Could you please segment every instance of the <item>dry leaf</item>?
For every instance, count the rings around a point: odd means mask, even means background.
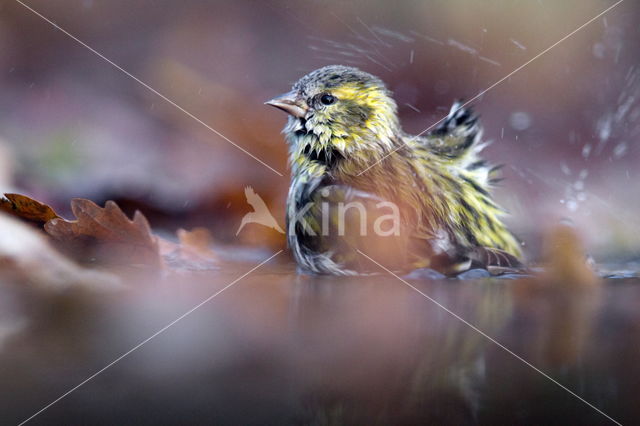
[[[198,227],[190,231],[183,229],[178,229],[177,233],[180,243],[183,247],[197,252],[205,256],[215,257],[215,253],[211,250],[212,238],[210,233],[206,228]]]
[[[0,200],[0,207],[22,219],[44,224],[44,229],[52,238],[61,251],[82,262],[116,265],[135,265],[160,266],[165,264],[175,269],[186,270],[217,270],[215,253],[210,249],[212,239],[209,231],[203,228],[196,228],[192,231],[178,230],[179,244],[164,240],[153,235],[146,219],[140,212],[136,212],[131,221],[114,202],[108,201],[103,208],[86,199],[73,199],[70,206],[77,219],[72,221],[61,218],[50,206],[19,194],[5,194],[6,199]]]
[[[215,253],[211,249],[212,238],[208,230],[204,228],[195,228],[191,231],[187,231],[183,229],[179,229],[177,233],[180,243],[178,244],[165,240],[159,239],[160,247],[160,251],[167,265],[174,269],[196,271],[212,270],[217,269]]]
[[[79,285],[93,289],[114,289],[119,287],[119,279],[112,274],[86,269],[78,266],[55,250],[40,232],[12,218],[0,213],[0,276],[13,280],[24,281],[45,289],[63,289]]]
[[[544,247],[544,255],[547,266],[545,271],[547,280],[557,285],[562,286],[576,290],[583,288],[593,288],[602,283],[588,261],[581,239],[576,230],[571,226],[562,224],[552,228],[545,236]]]
[[[575,228],[562,224],[550,229],[546,234],[544,242],[544,269],[534,276],[521,281],[514,288],[515,309],[522,314],[528,312],[532,321],[539,321],[536,334],[529,336],[529,340],[540,358],[536,361],[542,366],[558,367],[577,362],[592,332],[594,313],[597,309],[601,299],[601,281],[588,262],[580,236]]]
[[[35,222],[44,223],[59,216],[51,207],[45,204],[26,196],[19,194],[7,193],[3,195],[6,198],[0,198],[0,209],[6,212],[23,219]]]
[[[162,265],[157,238],[151,232],[150,227],[145,217],[138,211],[134,214],[134,219],[130,220],[114,202],[108,201],[103,209],[87,199],[73,199],[71,203],[72,212],[76,217],[76,221],[70,221],[60,218],[54,218],[45,223],[44,229],[65,251],[84,261],[123,265],[141,265],[158,266]]]

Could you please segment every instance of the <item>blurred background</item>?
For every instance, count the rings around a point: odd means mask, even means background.
[[[307,1],[220,1],[28,0],[27,4],[284,175],[282,178],[13,0],[2,0],[0,10],[0,189],[27,193],[67,213],[71,197],[116,201],[128,212],[141,208],[156,230],[205,225],[220,243],[284,246],[281,234],[253,224],[234,237],[241,218],[250,208],[244,200],[244,187],[249,184],[265,199],[281,224],[288,182],[285,145],[280,132],[286,117],[262,102],[286,90],[303,74],[333,62],[356,66],[381,77],[395,94],[405,130],[418,133],[442,117],[456,98],[470,99],[614,3],[608,0],[547,1]],[[639,3],[624,2],[503,82],[474,103],[483,120],[486,138],[494,141],[484,154],[494,163],[503,163],[505,179],[497,190],[497,198],[512,213],[509,222],[528,247],[530,257],[537,257],[539,237],[547,225],[563,218],[571,219],[585,236],[590,251],[604,260],[607,256],[632,256],[640,251],[640,198],[637,190],[640,124]]]

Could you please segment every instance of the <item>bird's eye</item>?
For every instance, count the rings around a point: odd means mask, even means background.
[[[320,102],[324,105],[330,105],[336,102],[337,98],[329,94],[323,94],[320,98]]]

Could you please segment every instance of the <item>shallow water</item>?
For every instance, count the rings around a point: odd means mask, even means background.
[[[269,264],[251,273],[33,419],[33,424],[199,424],[375,424],[604,424],[613,422],[554,382],[552,378],[622,424],[633,424],[640,416],[637,398],[640,376],[640,281],[637,277],[602,280],[596,286],[550,284],[541,279],[400,280],[387,274],[348,278],[300,276],[285,258]],[[4,303],[13,306],[13,318],[25,321],[0,342],[0,391],[4,396],[0,411],[3,425],[19,423],[252,268],[269,254],[247,252],[231,255],[240,261],[226,264],[218,271],[151,276],[141,273],[128,275],[129,290],[108,294],[41,295],[26,288],[9,284],[1,286]],[[633,265],[608,265],[624,272]]]

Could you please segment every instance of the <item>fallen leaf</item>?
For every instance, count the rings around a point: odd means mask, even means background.
[[[177,235],[182,246],[206,256],[215,257],[215,253],[211,250],[212,238],[210,233],[206,228],[198,227],[190,231],[183,229],[178,229]]]
[[[212,238],[209,231],[204,228],[195,228],[191,231],[180,229],[176,232],[179,239],[179,244],[174,243],[163,239],[159,239],[160,249],[161,254],[167,265],[173,269],[193,271],[217,270],[216,255],[210,247],[212,242]]]
[[[588,289],[598,287],[601,282],[589,261],[577,230],[571,226],[565,224],[561,224],[554,227],[547,232],[544,241],[544,259],[547,266],[545,270],[547,282],[548,281],[554,284],[576,290],[583,288]]]
[[[109,273],[82,268],[68,259],[52,247],[42,233],[0,212],[0,275],[4,280],[19,281],[25,281],[40,288],[58,290],[79,286],[94,289],[116,289],[120,287],[119,280],[116,276]]]
[[[543,269],[533,276],[522,280],[514,288],[514,296],[515,310],[522,315],[528,314],[532,321],[539,321],[536,334],[528,337],[540,359],[536,360],[539,365],[555,368],[577,362],[585,347],[592,332],[594,315],[601,301],[601,291],[602,283],[590,264],[577,229],[564,223],[553,227],[546,233],[543,246]]]
[[[160,267],[164,265],[180,270],[212,270],[217,269],[215,253],[211,249],[212,237],[206,228],[196,228],[191,231],[180,229],[176,232],[180,243],[167,241],[152,234],[148,221],[138,210],[134,215],[133,220],[129,219],[114,201],[107,201],[104,208],[86,199],[72,199],[71,208],[77,220],[67,220],[61,217],[50,207],[45,204],[26,196],[18,194],[5,194],[6,199],[0,200],[0,208],[22,219],[44,224],[44,229],[54,241],[58,249],[75,259],[85,263],[93,263],[125,266],[140,265]]]
[[[72,199],[71,204],[71,209],[77,220],[71,221],[57,217],[45,222],[44,229],[58,244],[64,251],[85,262],[95,262],[122,265],[137,265],[158,266],[162,265],[157,237],[152,234],[150,227],[145,217],[138,210],[131,221],[113,201],[108,201],[103,209],[91,201],[84,199]]]
[[[6,193],[3,198],[0,198],[0,209],[6,212],[23,219],[35,222],[44,223],[55,218],[59,218],[59,215],[49,206],[31,198],[20,194]]]

